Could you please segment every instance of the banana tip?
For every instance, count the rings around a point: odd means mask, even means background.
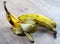
[[[57,38],[57,31],[54,31],[54,38]]]
[[[34,41],[29,41],[32,43],[34,43]]]

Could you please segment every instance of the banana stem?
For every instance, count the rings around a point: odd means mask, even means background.
[[[10,15],[10,14],[6,7],[6,1],[4,1],[4,8],[7,14]]]

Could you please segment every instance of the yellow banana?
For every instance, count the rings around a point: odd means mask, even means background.
[[[9,22],[15,29],[12,29],[15,31],[12,31],[16,33],[15,34],[19,34],[22,33],[21,25],[18,23],[16,23],[21,21],[17,18],[7,10],[6,5],[6,0],[4,3],[4,8],[6,12],[6,15],[7,19]],[[18,33],[15,32],[17,31]],[[17,28],[19,29],[16,29]]]
[[[56,23],[51,19],[45,16],[38,14],[32,14],[28,13],[30,14],[24,14],[19,16],[19,17],[17,18],[23,22],[25,21],[23,20],[30,18],[34,20],[35,20],[36,24],[43,27],[48,28],[46,29],[50,30],[54,32],[54,36],[55,38],[57,33],[55,27],[56,29]]]
[[[13,26],[12,31],[13,32],[15,32],[13,33],[20,35],[18,34],[22,35],[26,35],[26,36],[30,42],[31,41],[33,44],[34,40],[32,36],[31,37],[31,33],[32,33],[36,32],[37,28],[36,30],[37,26],[41,26],[47,28],[49,30],[53,31],[55,33],[53,33],[55,38],[56,38],[56,34],[57,34],[55,27],[56,29],[56,23],[51,19],[45,16],[38,14],[25,14],[21,15],[17,18],[11,13],[7,10],[6,5],[6,1],[4,1],[4,8],[6,12],[6,15],[7,19],[12,26]]]
[[[18,35],[26,35],[26,37],[27,37],[29,41],[34,42],[33,38],[32,37],[29,32],[30,31],[26,31],[27,29],[32,30],[33,27],[35,27],[31,25],[33,24],[27,24],[21,23],[21,21],[8,11],[6,7],[6,1],[4,1],[4,8],[6,12],[6,15],[7,19],[12,26],[13,26],[12,31],[14,33]]]

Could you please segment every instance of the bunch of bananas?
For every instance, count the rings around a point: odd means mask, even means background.
[[[55,38],[56,38],[56,35],[57,33],[55,29],[56,27],[56,23],[51,19],[45,16],[38,14],[25,14],[21,15],[17,18],[11,13],[7,10],[6,5],[6,1],[4,1],[4,8],[6,12],[6,15],[7,19],[12,26],[13,26],[12,31],[14,33],[18,35],[26,35],[26,36],[30,42],[31,41],[33,44],[34,40],[32,36],[31,37],[31,33],[37,32],[35,31],[38,29],[35,29],[39,26],[46,28],[51,31],[52,31]]]

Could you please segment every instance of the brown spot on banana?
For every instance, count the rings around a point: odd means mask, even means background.
[[[14,24],[12,20],[10,18],[10,21],[9,21],[12,26],[14,26]]]

